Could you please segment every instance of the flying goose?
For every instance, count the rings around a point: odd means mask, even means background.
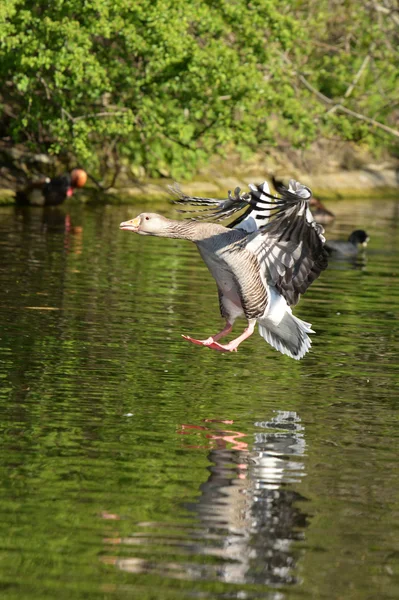
[[[87,175],[85,171],[77,168],[72,170],[70,174],[68,173],[64,174],[51,179],[47,177],[40,180],[29,183],[24,189],[17,191],[16,196],[16,203],[19,205],[45,206],[53,206],[60,205],[68,197],[72,196],[75,188],[79,188],[84,186],[87,180]]]
[[[348,258],[355,257],[358,253],[361,247],[365,248],[370,238],[364,230],[355,230],[350,235],[347,241],[339,240],[326,240],[325,247],[328,253],[336,257]]]
[[[310,324],[292,315],[291,306],[296,305],[300,297],[327,266],[327,254],[324,248],[324,229],[315,222],[309,209],[310,189],[291,179],[289,188],[280,187],[281,198],[271,195],[267,182],[257,185],[249,184],[249,192],[242,194],[239,188],[225,200],[187,196],[176,186],[169,189],[179,197],[177,204],[192,204],[199,213],[198,206],[207,207],[194,219],[179,221],[169,219],[155,213],[143,213],[133,219],[120,224],[120,229],[146,235],[190,240],[195,243],[204,261],[217,283],[221,315],[226,319],[226,326],[219,332],[202,341],[185,335],[186,340],[198,345],[225,352],[237,351],[238,346],[253,333],[258,322],[260,335],[275,349],[299,361],[310,348],[311,340],[307,334],[313,332]],[[247,319],[247,327],[241,335],[224,345],[218,341],[231,332],[235,320],[242,315]],[[244,209],[242,213],[226,227],[216,222],[203,222],[207,217],[218,221],[232,216]]]

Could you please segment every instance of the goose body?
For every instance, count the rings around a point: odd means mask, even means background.
[[[72,196],[75,189],[84,186],[87,180],[87,173],[82,169],[74,169],[69,173],[52,178],[44,178],[40,180],[32,182],[23,189],[18,191],[16,195],[16,203],[19,205],[44,206],[56,206],[62,204],[66,198]]]
[[[335,257],[350,258],[354,257],[358,254],[360,249],[366,247],[369,240],[368,234],[363,230],[355,230],[350,235],[347,241],[339,240],[328,240],[325,245],[327,252]]]
[[[220,332],[204,340],[199,340],[186,336],[182,336],[192,343],[221,351],[236,351],[241,342],[252,334],[257,322],[262,337],[275,349],[297,360],[301,359],[311,346],[311,340],[307,334],[312,332],[310,324],[300,320],[292,314],[291,306],[296,304],[300,296],[327,265],[322,227],[315,223],[309,209],[310,191],[296,182],[291,182],[290,188],[284,188],[281,198],[272,197],[266,182],[258,186],[250,185],[250,193],[240,195],[236,189],[235,194],[224,201],[186,196],[176,189],[180,203],[213,207],[205,210],[210,218],[225,218],[245,208],[244,213],[227,227],[218,223],[199,220],[174,221],[153,213],[143,213],[134,219],[121,223],[120,228],[144,235],[179,238],[193,241],[217,284],[221,314],[226,320],[226,325]],[[242,316],[247,319],[247,327],[239,337],[224,345],[218,341],[230,332],[236,319]]]

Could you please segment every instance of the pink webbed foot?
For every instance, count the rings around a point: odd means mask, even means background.
[[[211,347],[212,343],[214,343],[214,341],[212,337],[209,338],[205,340],[200,340],[190,337],[191,336],[182,335],[182,336],[184,339],[193,343],[200,346]]]
[[[206,346],[210,347],[209,348],[217,350],[223,352],[237,352],[237,347],[235,346],[230,346],[229,344],[225,345],[219,344],[218,342],[214,341],[214,342]]]
[[[232,324],[227,321],[225,326],[222,331],[214,335],[209,337],[205,340],[198,340],[186,335],[182,335],[183,338],[195,344],[213,349],[224,352],[230,352],[237,351],[237,348],[241,340],[245,338],[248,334],[241,336],[235,340],[226,345],[222,345],[218,343],[218,340],[227,335],[232,329]]]
[[[206,340],[197,340],[188,336],[183,335],[182,337],[187,340],[198,345],[205,346],[212,349],[223,352],[237,352],[238,346],[246,339],[251,336],[254,330],[255,325],[256,321],[252,320],[248,322],[248,326],[243,333],[238,337],[225,345],[219,344],[217,340],[224,336],[231,331],[232,325],[229,323],[227,323],[225,328],[220,332],[214,336],[210,337]]]
[[[206,347],[220,351],[224,352],[228,352],[237,351],[237,347],[229,347],[229,345],[224,346],[220,344],[211,337],[205,340],[201,340],[195,339],[189,336],[182,335],[183,338],[197,345]]]

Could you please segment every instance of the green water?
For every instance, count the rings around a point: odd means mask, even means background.
[[[336,204],[334,208],[340,216],[328,235],[346,237],[352,229],[365,227],[371,238],[367,254],[355,263],[333,262],[301,301],[295,312],[316,330],[312,352],[299,363],[272,350],[257,333],[230,356],[186,343],[180,334],[207,337],[221,326],[214,283],[193,246],[186,242],[137,236],[118,230],[119,222],[140,213],[143,207],[71,207],[56,211],[0,209],[0,431],[0,593],[2,599],[180,599],[185,598],[380,600],[399,598],[399,474],[398,470],[399,344],[399,204],[381,201]],[[171,207],[163,205],[160,210],[171,215]]]

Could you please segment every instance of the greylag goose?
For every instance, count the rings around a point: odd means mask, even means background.
[[[334,221],[335,217],[334,213],[327,209],[322,202],[318,199],[312,196],[310,199],[310,209],[312,213],[313,217],[316,222],[321,224],[326,225]],[[277,192],[279,192],[282,185],[284,187],[282,181],[278,180],[273,176],[272,179],[273,185]]]
[[[346,258],[351,258],[356,256],[361,248],[365,248],[370,238],[364,230],[355,230],[350,235],[347,241],[337,240],[330,240],[325,243],[325,248],[329,254],[338,257]]]
[[[65,174],[51,179],[47,177],[40,180],[29,183],[24,189],[17,191],[16,196],[16,202],[18,205],[47,206],[56,206],[64,202],[66,198],[72,196],[75,188],[79,188],[84,186],[87,180],[87,173],[82,169],[73,169],[70,174]]]
[[[179,198],[178,204],[206,207],[196,219],[180,221],[169,219],[155,213],[143,213],[133,219],[120,224],[120,229],[134,232],[143,235],[184,239],[194,242],[217,284],[221,314],[226,320],[226,326],[219,332],[203,341],[184,335],[186,340],[198,345],[225,352],[237,351],[238,346],[253,333],[258,322],[260,335],[275,349],[298,361],[310,350],[311,340],[307,334],[313,332],[310,324],[294,316],[290,307],[296,304],[300,297],[327,266],[327,254],[324,248],[323,228],[315,222],[309,209],[310,189],[291,179],[289,188],[281,188],[281,198],[271,195],[267,182],[260,185],[249,184],[250,191],[241,195],[239,187],[224,200],[185,196],[178,187],[170,188]],[[241,335],[224,345],[218,341],[231,332],[235,320],[242,315],[247,319],[247,327]],[[218,221],[231,216],[244,209],[243,213],[226,227],[216,222],[201,222],[208,218]]]

